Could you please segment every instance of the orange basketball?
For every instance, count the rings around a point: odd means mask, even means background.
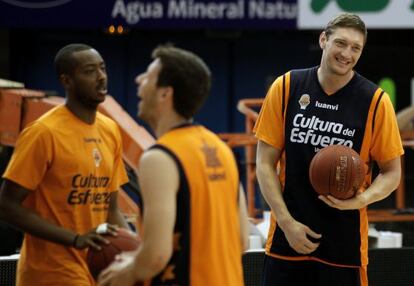
[[[96,250],[92,248],[88,249],[87,257],[87,261],[89,269],[91,273],[94,277],[96,279],[102,270],[103,270],[112,263],[116,255],[124,251],[131,251],[137,249],[141,241],[137,234],[133,234],[125,229],[120,228],[117,233],[117,237],[109,234],[103,234],[103,236],[111,242],[108,244],[101,244],[101,250]]]
[[[325,196],[329,194],[339,199],[347,199],[353,197],[357,191],[362,185],[364,180],[365,172],[364,164],[358,153],[351,148],[341,145],[331,145],[320,150],[312,159],[309,169],[309,177],[312,186],[317,193]]]

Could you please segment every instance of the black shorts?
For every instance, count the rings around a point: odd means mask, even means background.
[[[368,286],[367,282],[366,267],[353,268],[345,267],[338,267],[329,265],[316,261],[309,260],[301,261],[296,261],[284,260],[265,255],[262,279],[262,286],[280,286],[293,285],[320,286]]]

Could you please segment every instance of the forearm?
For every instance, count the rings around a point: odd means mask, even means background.
[[[51,223],[34,212],[17,204],[6,203],[1,205],[1,213],[0,218],[10,224],[24,232],[43,239],[67,246],[72,246],[77,233]]]
[[[135,259],[135,268],[134,266],[135,272],[135,276],[138,281],[143,281],[152,278],[162,271],[166,266],[171,256],[171,252],[167,253],[163,252],[159,250],[160,246],[157,246],[151,243],[151,245],[143,245],[137,255]]]
[[[282,190],[279,178],[273,165],[267,164],[258,164],[257,169],[257,175],[261,191],[264,198],[268,204],[278,220],[278,224],[283,228],[283,225],[287,223],[293,219],[287,208],[282,195]]]
[[[144,220],[144,227],[145,231],[142,238],[142,243],[136,257],[134,262],[135,276],[140,282],[154,277],[164,269],[168,263],[173,253],[173,231],[174,223],[170,221],[173,213],[166,210],[150,211],[147,207],[144,217],[147,216]],[[160,217],[164,218],[163,220],[159,220]]]
[[[414,107],[412,106],[411,106],[404,109],[397,113],[396,118],[397,116],[397,121],[399,129],[402,131],[411,131],[412,129],[412,124],[414,117]]]
[[[365,192],[361,194],[366,206],[373,203],[381,200],[387,197],[396,189],[397,189],[400,182],[400,172],[397,170],[392,170],[387,172],[381,173],[377,176],[369,188]]]
[[[107,222],[111,224],[117,225],[122,228],[129,229],[130,229],[126,221],[126,220],[118,208],[117,209],[111,210],[108,213]]]
[[[119,191],[115,191],[111,193],[111,194],[108,212],[107,218],[107,222],[111,224],[118,225],[119,227],[129,229],[129,227],[124,217],[120,211],[118,205],[118,201]]]
[[[249,232],[250,224],[248,219],[246,203],[244,192],[243,188],[240,185],[239,206],[239,212],[240,232],[242,248],[242,252],[243,252],[248,249],[249,245]]]

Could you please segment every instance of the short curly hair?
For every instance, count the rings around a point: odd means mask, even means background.
[[[94,49],[90,46],[85,44],[75,43],[74,44],[70,44],[65,46],[58,51],[55,57],[54,62],[56,71],[58,76],[62,75],[63,74],[69,74],[73,71],[77,64],[73,59],[73,53],[82,51],[87,50]]]

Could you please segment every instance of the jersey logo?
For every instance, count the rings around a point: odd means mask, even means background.
[[[222,165],[217,155],[217,150],[215,147],[211,147],[206,144],[206,142],[203,142],[203,145],[201,149],[205,156],[206,162],[207,167],[212,168],[217,168],[222,167]]]
[[[101,160],[102,162],[102,157],[98,149],[96,148],[94,148],[92,152],[92,154],[95,164],[96,167],[99,167],[100,165]]]
[[[302,110],[306,110],[307,107],[310,103],[310,98],[309,94],[304,94],[300,97],[299,101],[300,107]]]
[[[318,101],[315,102],[315,107],[325,109],[332,110],[336,111],[339,110],[339,104],[334,105],[325,103],[322,103]]]
[[[216,169],[221,168],[222,170],[222,164],[217,154],[217,149],[216,147],[207,145],[207,144],[203,139],[203,145],[201,148],[201,150],[205,157],[206,161],[206,167],[210,169],[209,172],[208,176],[209,180],[213,181],[222,180],[226,178],[226,176],[225,171],[216,171]]]

